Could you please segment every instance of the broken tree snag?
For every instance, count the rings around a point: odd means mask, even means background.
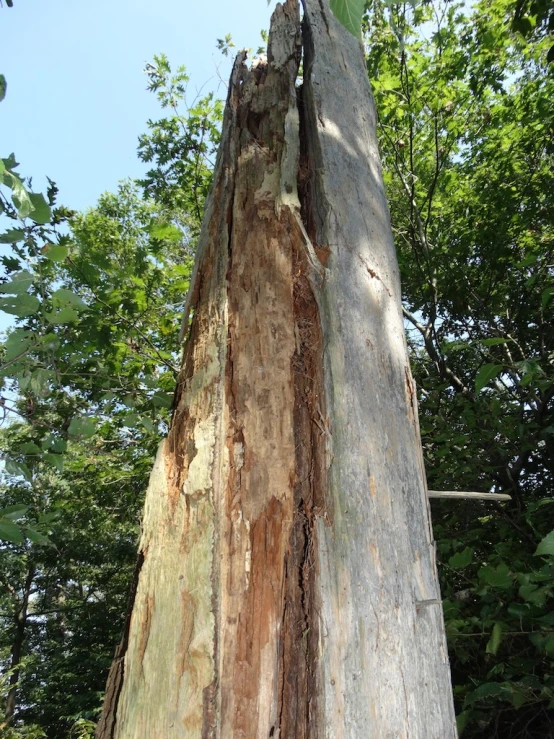
[[[331,248],[318,298],[322,323],[324,355],[324,381],[332,449],[327,488],[330,526],[317,517],[318,568],[317,597],[321,607],[319,675],[321,689],[318,697],[325,737],[377,739],[393,737],[416,739],[453,739],[456,735],[450,677],[424,474],[420,461],[420,441],[405,392],[408,357],[402,321],[399,277],[377,148],[375,112],[360,43],[339,24],[330,11],[327,0],[305,0],[303,107],[312,176],[311,195],[316,243]],[[437,604],[418,612],[416,602],[436,600]]]
[[[398,274],[375,140],[375,117],[360,44],[333,19],[325,0],[307,3],[304,25],[304,85],[296,90],[302,40],[297,0],[288,0],[273,13],[267,56],[246,67],[244,52],[237,58],[230,82],[221,142],[185,312],[185,326],[192,315],[168,438],[161,444],[147,494],[133,609],[110,678],[98,736],[102,739],[408,739],[453,739],[455,732],[448,666],[415,405],[402,322]]]

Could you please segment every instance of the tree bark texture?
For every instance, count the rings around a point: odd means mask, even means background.
[[[232,73],[212,194],[209,198],[186,313],[194,312],[186,343],[169,437],[160,446],[148,490],[134,593],[125,634],[111,669],[98,737],[102,739],[408,739],[451,739],[456,736],[448,665],[414,395],[401,314],[399,278],[376,144],[375,114],[360,43],[336,22],[325,0],[307,2],[301,34],[297,0],[288,0],[272,17],[267,58],[246,66],[244,52],[238,56]],[[302,51],[305,83],[296,86]]]

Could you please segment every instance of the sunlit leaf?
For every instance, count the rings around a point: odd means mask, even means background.
[[[503,368],[503,365],[493,364],[488,363],[481,366],[477,374],[475,382],[475,393],[478,394],[485,385],[499,374]]]
[[[361,30],[361,22],[365,5],[365,0],[330,0],[330,6],[335,16],[344,27],[354,36],[359,37]]]
[[[7,313],[23,318],[36,313],[40,306],[40,302],[37,297],[26,293],[22,293],[24,294],[0,298],[0,310]]]
[[[68,255],[69,251],[69,247],[65,245],[59,244],[48,244],[43,247],[42,251],[45,256],[51,261],[56,262],[63,262]]]
[[[51,217],[51,211],[49,206],[42,194],[29,193],[29,198],[32,204],[33,210],[29,213],[29,217],[39,225],[43,225],[49,222]]]
[[[21,240],[25,237],[25,232],[21,229],[10,229],[1,234],[0,235],[0,243],[15,243]]]
[[[35,278],[31,273],[26,270],[24,270],[13,275],[10,282],[0,284],[0,293],[19,294],[27,292],[33,283]]]

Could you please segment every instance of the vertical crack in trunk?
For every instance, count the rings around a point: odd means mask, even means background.
[[[319,639],[319,622],[316,602],[317,548],[315,544],[315,517],[324,511],[325,469],[325,407],[323,387],[323,357],[322,336],[318,306],[309,277],[311,270],[304,242],[304,236],[300,234],[293,252],[293,298],[295,333],[295,351],[292,363],[294,395],[295,478],[293,523],[286,561],[287,573],[282,621],[283,637],[279,723],[279,736],[297,739],[316,739],[321,735],[317,718],[317,659]],[[300,154],[298,166],[298,189],[301,216],[306,233],[310,236],[314,234],[310,196],[312,168],[309,161],[306,141],[309,134],[304,128],[301,87],[298,96],[300,117]],[[313,245],[319,258],[318,246]]]

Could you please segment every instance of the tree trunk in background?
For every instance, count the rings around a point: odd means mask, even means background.
[[[28,614],[28,610],[30,594],[35,574],[35,565],[29,562],[27,568],[27,574],[21,598],[21,602],[16,606],[14,617],[14,634],[11,651],[11,660],[10,667],[12,671],[10,675],[9,683],[10,687],[6,700],[4,723],[0,726],[0,730],[13,724],[17,704],[17,694],[20,672],[20,666],[23,654],[23,645],[25,640]]]
[[[376,145],[375,114],[360,45],[332,16],[325,0],[309,0],[302,43],[296,0],[289,0],[273,15],[267,61],[258,61],[248,70],[240,53],[232,74],[212,194],[208,203],[187,311],[194,309],[169,437],[160,447],[147,495],[134,598],[124,638],[112,666],[98,737],[124,739],[270,739],[451,739],[456,736],[448,663],[419,437],[415,393],[409,367],[401,312],[399,279]],[[300,92],[295,87],[302,45],[305,82]]]

